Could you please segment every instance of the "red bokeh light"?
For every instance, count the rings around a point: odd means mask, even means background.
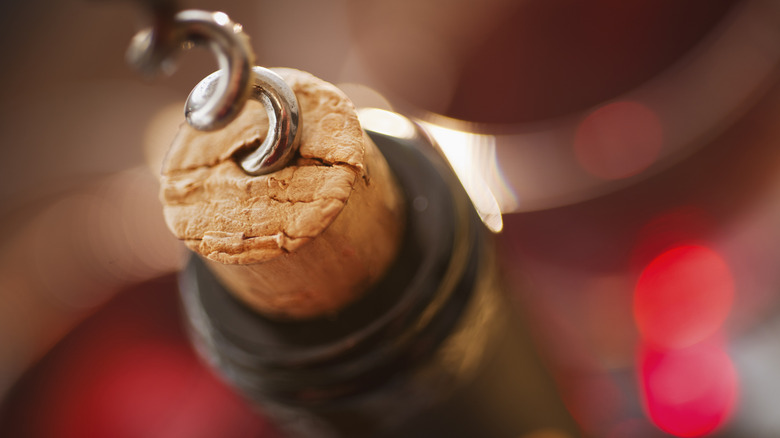
[[[129,438],[150,436],[167,437],[253,436],[275,436],[239,397],[234,394],[195,358],[186,345],[164,341],[119,339],[116,343],[105,343],[77,358],[80,368],[67,370],[68,381],[54,386],[43,401],[41,412],[46,414],[46,421],[42,423],[40,436],[68,438],[113,437]],[[92,367],[83,365],[96,364]]]
[[[717,331],[728,315],[732,305],[734,293],[734,282],[729,267],[720,255],[707,247],[696,245],[685,245],[669,249],[651,261],[641,274],[635,290],[633,311],[635,319],[640,332],[645,341],[667,348],[677,348],[689,346],[708,337]]]
[[[182,327],[174,278],[166,278],[145,283],[117,295],[102,308],[72,331],[29,372],[6,397],[7,402],[0,411],[0,429],[2,437],[39,438],[124,438],[157,437],[161,438],[254,437],[274,438],[280,436],[254,408],[221,381],[199,361],[187,342]]]
[[[641,103],[630,101],[619,101],[604,105],[587,115],[581,122],[575,134],[574,143],[574,151],[579,164],[589,173],[601,179],[610,180],[626,178],[640,173],[655,162],[663,145],[663,128],[660,120],[652,110]]]
[[[642,348],[638,360],[639,380],[646,412],[656,426],[671,434],[681,437],[696,437],[706,435],[723,425],[734,411],[738,390],[738,378],[733,364],[725,349],[721,328],[732,307],[735,288],[731,269],[721,255],[706,246],[687,244],[673,247],[663,252],[652,260],[641,273],[634,293],[634,316],[642,338]]]
[[[671,434],[681,437],[696,437],[706,435],[723,425],[733,412],[736,404],[738,389],[737,375],[731,360],[716,337],[706,342],[702,342],[690,347],[671,350],[657,349],[646,345],[640,355],[640,380],[646,410],[650,418],[658,427]]]

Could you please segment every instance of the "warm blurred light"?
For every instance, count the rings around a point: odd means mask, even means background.
[[[212,14],[214,19],[217,23],[218,24],[222,26],[226,25],[230,20],[230,19],[226,13],[222,12],[216,12]]]
[[[629,101],[619,101],[604,105],[587,115],[577,128],[574,140],[574,150],[578,161],[583,168],[592,175],[607,180],[626,178],[640,173],[654,163],[662,148],[664,139],[663,128],[657,115],[649,108],[641,103]]]
[[[650,418],[662,430],[679,437],[695,437],[707,435],[723,425],[734,411],[738,392],[738,383],[736,371],[720,340],[715,337],[705,342],[701,342],[693,346],[680,349],[664,350],[646,344],[640,355],[639,369],[641,386],[645,407]]]
[[[109,207],[113,209],[117,220],[111,226],[104,221],[99,225],[107,233],[112,231],[121,236],[121,241],[116,242],[117,247],[96,246],[92,249],[98,254],[102,252],[109,257],[100,264],[106,271],[110,271],[110,265],[124,256],[126,263],[124,267],[128,276],[118,278],[122,283],[147,279],[167,273],[178,271],[184,264],[187,252],[165,224],[157,195],[159,188],[156,178],[143,167],[136,167],[117,174],[104,184],[103,197],[112,201]]]
[[[88,308],[96,306],[122,286],[177,270],[182,266],[185,258],[182,246],[171,234],[165,225],[157,198],[158,183],[145,167],[136,167],[101,180],[94,189],[65,196],[44,210],[30,225],[31,240],[27,245],[34,251],[28,263],[36,268],[36,276],[48,297],[52,298],[60,305],[76,308]]]
[[[164,222],[157,195],[159,187],[156,179],[145,166],[138,166],[95,181],[77,191],[70,191],[50,200],[21,226],[12,226],[13,231],[0,247],[0,297],[4,304],[0,309],[0,395],[18,377],[20,373],[58,340],[74,324],[121,289],[129,285],[178,270],[184,263],[186,252],[182,245],[170,232]]]
[[[385,135],[402,139],[413,139],[418,135],[417,130],[413,123],[407,118],[396,113],[376,108],[363,108],[358,110],[358,116],[363,129]]]
[[[166,105],[157,110],[147,125],[143,137],[143,149],[145,161],[154,176],[160,175],[163,161],[172,141],[176,134],[180,125],[184,122],[184,102],[177,102]]]
[[[491,177],[501,179],[496,161],[494,136],[482,135],[448,128],[435,124],[423,122],[423,126],[429,132],[457,175],[484,224],[493,232],[499,232],[503,229],[502,211],[510,211],[514,208],[506,204],[517,202],[510,196],[497,198],[497,194],[484,178]],[[507,195],[511,195],[511,191],[506,191]]]
[[[419,122],[434,141],[455,172],[483,222],[492,232],[500,232],[503,227],[500,204],[489,184],[484,180],[484,176],[495,175],[498,171],[495,164],[495,146],[491,136],[483,136],[423,122]],[[364,108],[357,111],[360,121],[365,130],[403,139],[412,139],[425,135],[410,119],[393,112],[375,108]],[[507,202],[511,202],[506,198],[502,198]]]
[[[673,348],[685,347],[702,340],[716,332],[725,320],[732,306],[734,291],[734,282],[729,267],[719,254],[707,247],[695,245],[685,245],[668,250],[654,259],[641,274],[636,287],[634,298],[634,314],[638,328],[645,340],[662,347]]]
[[[387,98],[373,88],[361,84],[351,83],[340,83],[336,86],[342,90],[359,110],[365,108],[374,108],[392,111],[393,107]]]

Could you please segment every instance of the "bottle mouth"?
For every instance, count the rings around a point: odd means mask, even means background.
[[[244,391],[259,398],[272,396],[275,400],[314,401],[348,395],[387,381],[390,376],[431,351],[453,326],[469,298],[476,274],[481,226],[463,190],[426,138],[420,136],[403,138],[368,131],[395,174],[408,202],[405,236],[397,259],[380,282],[361,298],[335,315],[304,321],[274,321],[257,314],[234,298],[224,288],[197,257],[193,257],[180,277],[182,299],[196,345],[203,355]]]

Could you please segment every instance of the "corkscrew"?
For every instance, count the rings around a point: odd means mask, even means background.
[[[259,101],[264,107],[268,116],[268,133],[260,145],[240,160],[240,165],[245,172],[251,175],[260,175],[273,172],[284,167],[297,150],[301,123],[298,102],[293,92],[280,76],[266,68],[254,66],[254,53],[241,25],[232,21],[225,13],[190,10],[174,12],[169,2],[152,2],[153,25],[135,34],[127,53],[128,62],[144,74],[151,75],[160,73],[171,74],[175,69],[174,58],[178,51],[198,47],[208,47],[216,57],[220,69],[206,77],[193,88],[185,104],[185,117],[188,124],[198,130],[214,130],[225,126],[237,116],[249,98]]]

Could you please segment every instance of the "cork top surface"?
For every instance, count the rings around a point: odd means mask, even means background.
[[[338,88],[307,73],[290,69],[273,69],[291,86],[299,101],[301,118],[299,151],[288,166],[271,174],[256,176],[246,175],[235,160],[234,155],[261,143],[267,131],[267,116],[261,104],[250,100],[237,119],[221,130],[208,132],[198,131],[183,123],[162,166],[161,195],[166,220],[171,230],[193,250],[214,261],[233,264],[257,263],[294,251],[322,232],[342,210],[357,180],[365,175],[363,135],[353,105]]]

